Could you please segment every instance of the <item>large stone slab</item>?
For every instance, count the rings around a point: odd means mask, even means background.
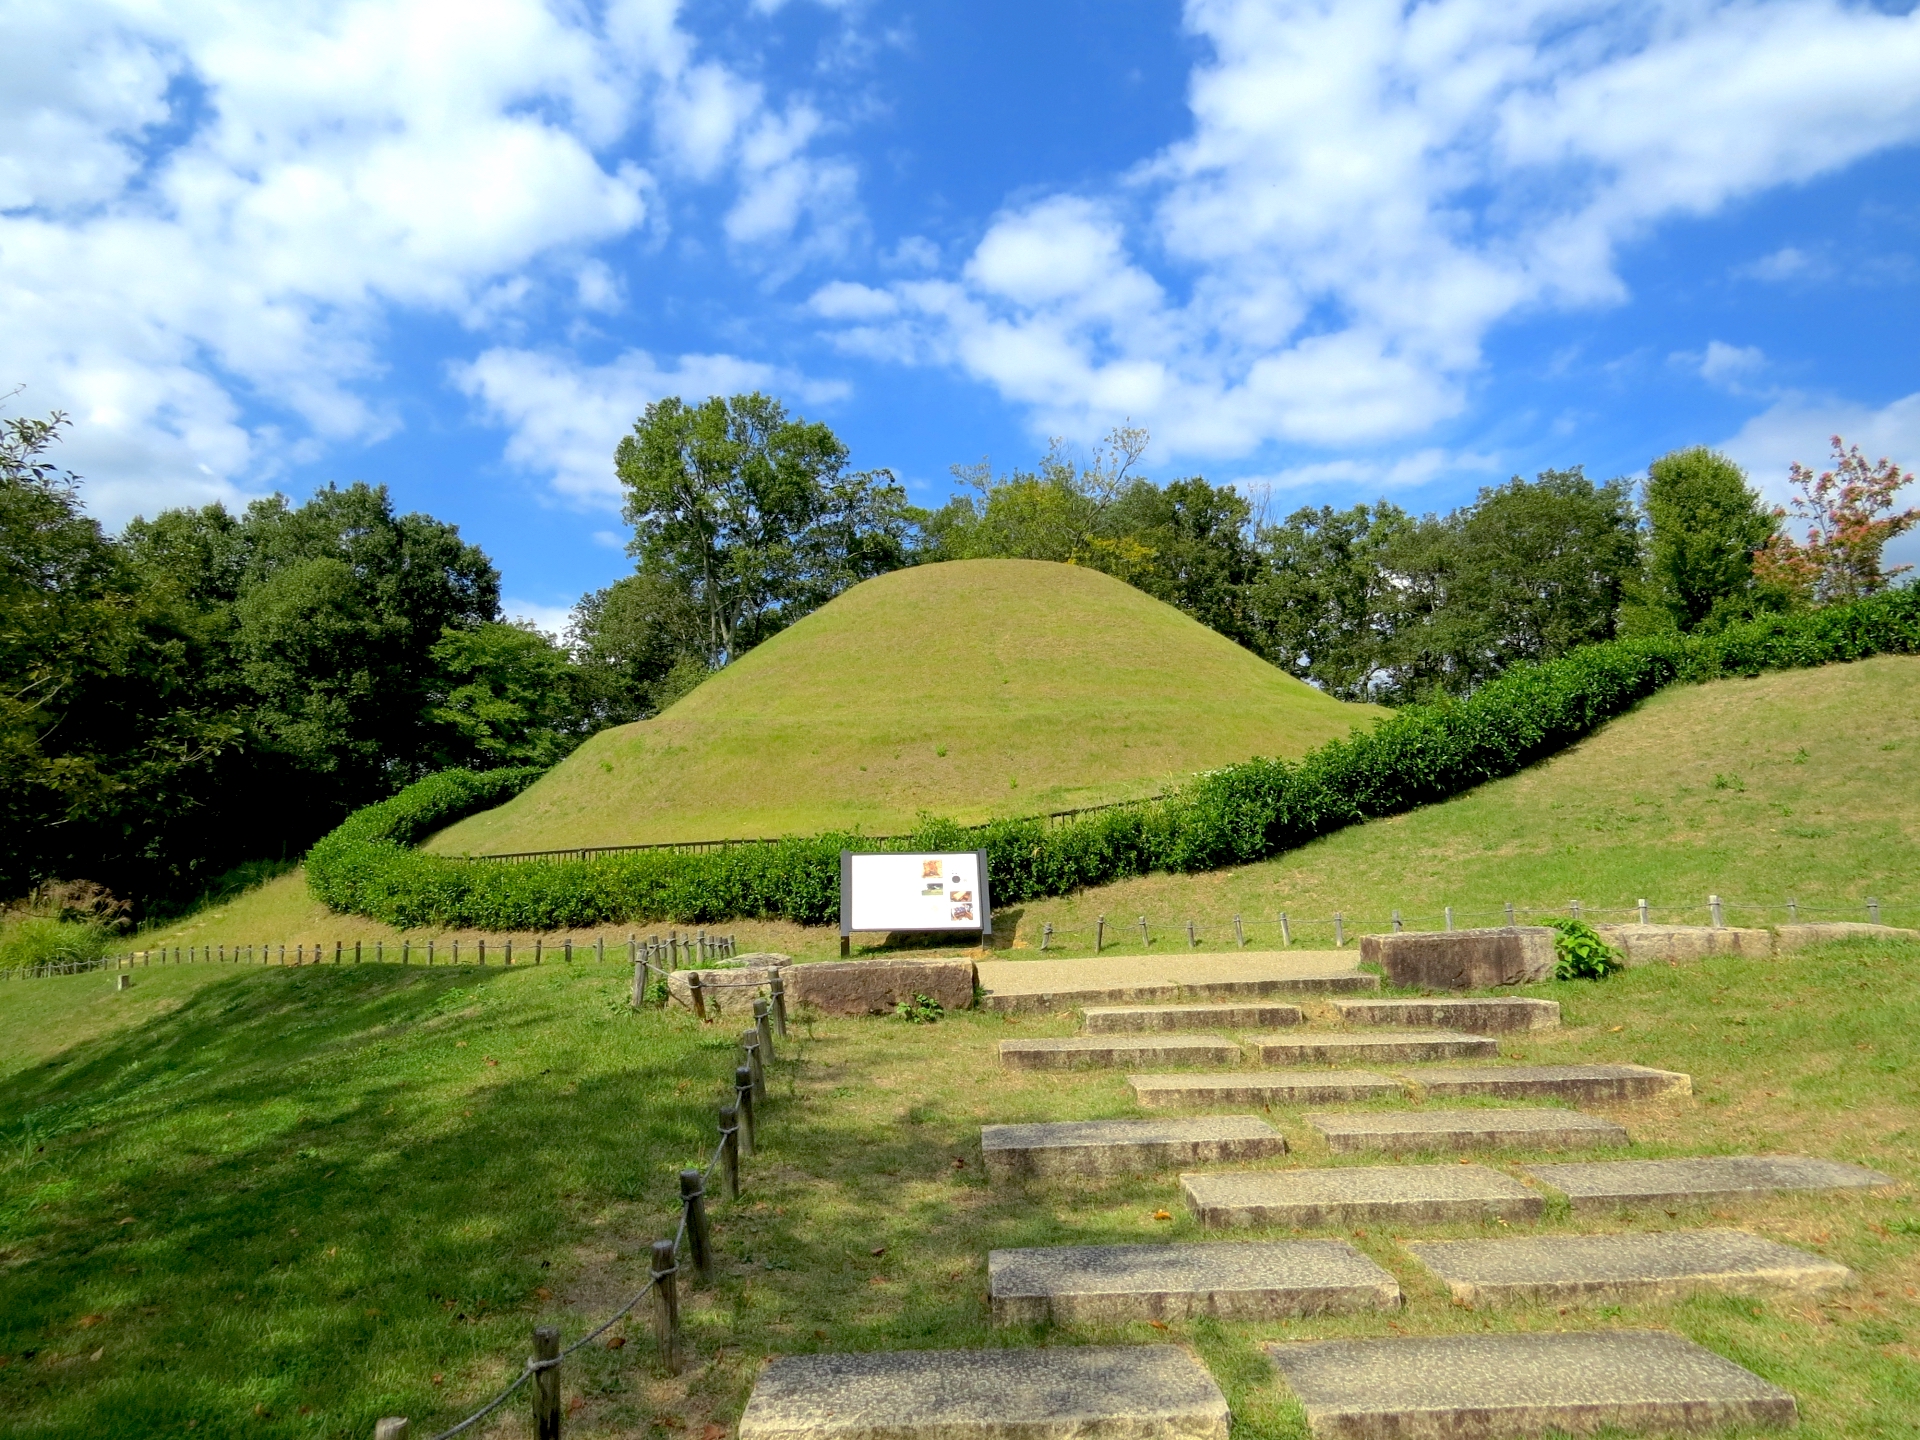
[[[1441,932],[1405,932],[1362,937],[1362,960],[1382,967],[1390,984],[1402,988],[1441,990],[1467,990],[1530,983],[1550,978],[1555,964],[1555,931],[1541,925]]]
[[[1814,922],[1782,925],[1775,928],[1775,951],[1783,953],[1844,939],[1861,938],[1889,941],[1898,940],[1920,940],[1920,930],[1855,922]]]
[[[1620,952],[1629,966],[1696,960],[1715,955],[1735,955],[1762,958],[1772,955],[1775,941],[1772,932],[1759,928],[1628,924],[1595,926],[1596,931]]]
[[[1266,1347],[1285,1381],[1301,1400],[1314,1440],[1499,1440],[1553,1433],[1588,1434],[1606,1427],[1637,1433],[1699,1432],[1735,1425],[1792,1425],[1798,1418],[1793,1396],[1736,1364],[1670,1332],[1625,1330],[1275,1343]]]
[[[1222,956],[1182,953],[1069,960],[981,961],[977,968],[984,1009],[1019,1012],[1062,1010],[1089,1006],[1248,1000],[1307,994],[1359,993],[1379,990],[1379,977],[1358,969],[1358,958],[1352,950],[1326,951],[1238,952]]]
[[[1275,1225],[1304,1228],[1372,1223],[1436,1223],[1497,1217],[1508,1221],[1537,1219],[1544,1210],[1543,1197],[1502,1173],[1477,1165],[1338,1167],[1323,1169],[1181,1175],[1182,1190],[1195,1216],[1208,1228]]]
[[[1403,1028],[1431,1026],[1480,1035],[1558,1028],[1562,1020],[1559,1002],[1527,997],[1510,996],[1493,998],[1363,999],[1336,998],[1329,1003],[1346,1025]]]
[[[767,952],[741,957],[746,963],[720,968],[700,968],[676,971],[667,978],[670,995],[684,1006],[692,1007],[691,979],[697,975],[701,981],[703,1009],[710,1015],[751,1011],[753,1001],[766,995],[766,988],[775,974],[787,975],[792,962],[791,956]]]
[[[1165,1075],[1128,1075],[1128,1083],[1137,1103],[1144,1108],[1175,1108],[1225,1105],[1270,1107],[1274,1105],[1316,1105],[1403,1096],[1406,1088],[1397,1080],[1363,1071],[1326,1072],[1297,1074],[1265,1074],[1242,1071],[1216,1075],[1175,1074]]]
[[[1489,1037],[1448,1032],[1372,1032],[1329,1032],[1256,1036],[1249,1039],[1261,1064],[1273,1066],[1352,1064],[1405,1064],[1460,1059],[1498,1059],[1499,1043]]]
[[[991,1251],[988,1258],[990,1304],[995,1324],[1082,1323],[1104,1324],[1209,1317],[1233,1320],[1260,1320],[1399,1308],[1401,1289],[1390,1274],[1345,1241],[1292,1241],[1288,1242],[1102,1246]]]
[[[1306,1115],[1303,1119],[1326,1139],[1330,1149],[1339,1154],[1376,1150],[1399,1153],[1433,1150],[1457,1151],[1509,1147],[1561,1149],[1630,1144],[1628,1131],[1612,1121],[1568,1109],[1503,1109],[1435,1110]]]
[[[1182,1166],[1272,1158],[1288,1153],[1285,1138],[1265,1122],[1251,1115],[989,1125],[982,1129],[982,1150],[989,1179],[1003,1181],[1046,1176],[1096,1176],[1148,1173]]]
[[[924,994],[948,1010],[970,1009],[974,1003],[975,969],[972,961],[961,959],[882,959],[858,961],[831,961],[792,966],[784,972],[788,1004],[832,1015],[854,1016],[892,1013],[895,1006]]]
[[[1543,1183],[1566,1194],[1574,1211],[1610,1210],[1620,1206],[1719,1203],[1764,1197],[1781,1191],[1818,1191],[1874,1188],[1898,1183],[1891,1177],[1853,1164],[1800,1156],[1728,1156],[1649,1160],[1557,1163],[1529,1166],[1530,1173]]]
[[[1033,1350],[919,1351],[790,1356],[775,1359],[761,1372],[738,1425],[738,1440],[1228,1440],[1229,1410],[1222,1393],[1198,1359],[1178,1346],[1154,1345],[1131,1347],[1055,1346]]]
[[[1001,1067],[1016,1070],[1058,1070],[1128,1066],[1146,1067],[1203,1064],[1232,1065],[1242,1058],[1240,1046],[1217,1037],[1169,1034],[1142,1036],[1088,1036],[1000,1041],[999,1049]]]
[[[1840,1263],[1739,1230],[1717,1229],[1660,1233],[1410,1242],[1404,1247],[1448,1285],[1453,1300],[1466,1305],[1521,1303],[1567,1304],[1664,1302],[1702,1291],[1747,1295],[1780,1291],[1814,1293],[1850,1284],[1854,1273]]]
[[[1182,1004],[1131,1006],[1089,1006],[1083,1011],[1084,1027],[1087,1034],[1145,1033],[1188,1030],[1247,1030],[1300,1025],[1303,1017],[1299,1007],[1286,1003],[1253,1001],[1238,1003]]]
[[[1478,1096],[1517,1100],[1554,1098],[1576,1103],[1620,1103],[1647,1099],[1662,1095],[1692,1093],[1689,1075],[1630,1065],[1563,1065],[1436,1069],[1407,1072],[1407,1078],[1433,1098]]]

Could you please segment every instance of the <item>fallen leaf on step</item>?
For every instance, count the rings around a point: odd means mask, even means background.
[[[1624,1025],[1616,1025],[1608,1029],[1607,1033],[1619,1033],[1625,1029]]]
[[[1151,1320],[1147,1323],[1158,1330],[1165,1331],[1169,1329],[1168,1325],[1164,1322],[1157,1320]]]
[[[430,1378],[430,1384],[437,1386],[443,1382],[444,1377],[442,1373],[433,1373]]]
[[[1169,1221],[1173,1218],[1170,1212],[1163,1209],[1154,1212],[1152,1218],[1157,1221]]]
[[[717,1424],[710,1423],[704,1427],[701,1440],[723,1440],[727,1433],[725,1427]]]
[[[534,1292],[536,1298],[544,1302],[551,1299],[552,1291],[547,1287],[542,1286],[536,1288]]]
[[[618,1349],[623,1347],[627,1341],[625,1336],[616,1335],[607,1342],[607,1349]]]

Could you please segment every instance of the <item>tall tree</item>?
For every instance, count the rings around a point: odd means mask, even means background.
[[[1298,509],[1280,523],[1260,527],[1255,538],[1262,569],[1250,589],[1249,606],[1259,638],[1258,649],[1275,665],[1346,700],[1368,700],[1383,680],[1386,651],[1400,607],[1395,578],[1386,567],[1386,557],[1414,524],[1405,512],[1386,501],[1341,511],[1328,507]]]
[[[707,661],[714,669],[849,586],[907,562],[914,513],[890,471],[850,472],[847,450],[827,425],[789,418],[781,403],[757,392],[690,406],[675,397],[652,403],[615,451],[616,474],[627,492],[625,515],[636,531],[630,549],[642,572],[670,579],[700,610]]]
[[[1738,465],[1726,456],[1702,446],[1670,452],[1651,463],[1644,489],[1644,504],[1650,531],[1647,561],[1647,599],[1673,628],[1689,632],[1709,622],[1710,617],[1733,618],[1748,613],[1754,606],[1753,556],[1769,542],[1777,525]]]
[[[1789,503],[1792,515],[1806,527],[1806,540],[1797,542],[1781,528],[1757,558],[1757,572],[1764,582],[1777,586],[1802,602],[1825,604],[1857,598],[1882,591],[1893,577],[1912,567],[1883,568],[1882,555],[1887,542],[1920,523],[1920,508],[1893,511],[1894,496],[1914,479],[1888,458],[1870,465],[1857,446],[1847,447],[1837,434],[1831,441],[1835,468],[1818,474],[1794,461],[1788,477],[1796,492]],[[1776,508],[1775,519],[1785,521],[1789,508]]]
[[[668,577],[640,572],[583,597],[571,615],[567,640],[577,664],[584,704],[596,725],[622,724],[652,716],[673,703],[708,675],[703,617],[692,599]]]

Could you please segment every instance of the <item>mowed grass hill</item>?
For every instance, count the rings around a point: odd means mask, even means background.
[[[1335,910],[1347,916],[1347,936],[1385,927],[1396,908],[1412,926],[1438,925],[1445,905],[1455,906],[1460,924],[1498,923],[1503,902],[1514,900],[1528,917],[1581,900],[1590,913],[1623,910],[1645,895],[1658,920],[1705,924],[1707,893],[1774,907],[1766,912],[1732,909],[1729,923],[1780,923],[1789,894],[1803,903],[1803,918],[1865,920],[1864,898],[1877,897],[1887,923],[1920,927],[1920,657],[1882,657],[1862,662],[1667,689],[1557,757],[1453,800],[1343,831],[1262,863],[1202,874],[1146,876],[1072,896],[1038,900],[996,916],[996,945],[1037,947],[1042,924],[1053,923],[1052,951],[1091,954],[1095,917],[1108,916],[1107,950],[1139,951],[1138,915],[1152,917],[1158,948],[1185,945],[1184,922],[1196,920],[1201,949],[1233,948],[1232,917],[1241,915],[1251,945],[1277,944],[1277,912],[1289,911],[1295,945],[1329,946]],[[397,942],[401,933],[363,917],[332,915],[311,897],[298,870],[141,937],[142,945],[298,944]],[[726,923],[744,947],[820,958],[837,953],[837,930],[745,920]],[[607,926],[609,940],[671,926]]]
[[[968,822],[1145,796],[1207,768],[1256,756],[1293,757],[1388,712],[1332,700],[1164,603],[1100,572],[1046,561],[976,560],[910,568],[861,584],[742,657],[657,718],[597,734],[523,796],[444,831],[428,848],[453,854],[722,838],[769,837],[839,828],[886,834],[909,829],[922,811]]]

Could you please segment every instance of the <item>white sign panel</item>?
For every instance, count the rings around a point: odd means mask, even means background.
[[[983,857],[977,851],[945,854],[843,854],[842,933],[894,931],[963,931],[991,933]]]

